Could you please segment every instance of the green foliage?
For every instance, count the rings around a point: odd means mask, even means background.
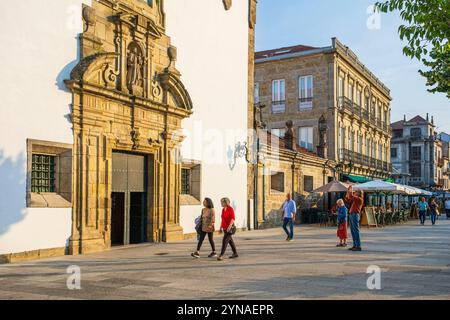
[[[423,62],[423,64],[430,69],[428,71],[419,70],[419,73],[427,79],[428,91],[435,93],[440,92],[445,93],[450,100],[450,45],[449,41],[450,35],[450,0],[390,0],[376,3],[376,8],[380,11],[385,13],[399,10],[401,18],[407,23],[402,25],[398,29],[401,40],[406,40],[407,44],[402,51],[405,55]]]

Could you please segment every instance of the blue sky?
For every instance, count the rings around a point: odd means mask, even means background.
[[[331,45],[331,38],[336,37],[354,51],[365,65],[383,82],[390,88],[393,99],[391,106],[392,110],[392,121],[402,120],[405,113],[408,119],[418,114],[425,116],[427,112],[434,116],[438,130],[450,133],[450,103],[444,94],[433,94],[426,91],[425,79],[416,71],[421,68],[421,63],[416,60],[412,60],[402,54],[403,44],[399,38],[397,30],[402,21],[397,13],[381,14],[379,28],[369,29],[366,24],[372,14],[367,13],[369,6],[373,5],[375,1],[359,0],[259,0],[256,36],[256,51],[300,44],[322,47]]]

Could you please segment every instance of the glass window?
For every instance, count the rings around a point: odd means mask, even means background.
[[[391,158],[397,158],[397,148],[391,148]]]
[[[343,97],[344,95],[344,85],[345,81],[343,77],[340,76],[339,78],[338,87],[338,97]]]
[[[420,137],[421,135],[421,129],[419,128],[411,128],[410,131],[410,135],[414,137]]]
[[[272,101],[276,102],[281,101],[285,101],[285,80],[274,80],[273,83],[272,97]]]
[[[254,103],[256,103],[256,104],[260,102],[260,90],[259,83],[255,83],[254,90]]]
[[[271,134],[275,135],[281,138],[284,138],[286,130],[285,128],[275,128],[270,130]]]
[[[351,131],[349,133],[349,149],[350,151],[354,151],[354,133],[355,132]]]
[[[419,163],[414,163],[410,164],[410,173],[412,177],[417,178],[421,177],[421,164]]]
[[[362,135],[359,135],[358,138],[358,153],[362,154],[363,150],[363,139]]]
[[[413,146],[411,149],[411,160],[422,160],[421,153],[421,147],[419,146]]]
[[[277,191],[279,192],[283,192],[285,191],[284,184],[284,173],[282,172],[275,172],[277,173],[272,173],[271,178],[271,190]]]
[[[285,80],[274,80],[272,83],[272,112],[275,113],[284,113],[285,111]]]
[[[349,81],[348,90],[348,98],[352,101],[353,101],[354,85],[354,81],[352,80]]]
[[[314,189],[314,180],[313,176],[304,176],[304,191],[309,192],[313,191]]]
[[[362,105],[362,91],[360,90],[357,91],[356,101],[357,105],[361,107]]]
[[[345,128],[342,128],[342,126],[339,130],[339,149],[344,149],[345,147]]]
[[[313,127],[300,127],[299,130],[299,145],[302,147],[311,151],[313,150]]]
[[[307,110],[312,108],[313,92],[313,77],[314,76],[311,75],[307,76],[303,76],[299,78],[299,94],[300,104],[299,106],[300,110]]]
[[[31,192],[55,192],[55,156],[44,155],[40,154],[33,154],[32,157],[31,185]]]
[[[366,155],[370,157],[370,139],[368,138],[366,138]]]

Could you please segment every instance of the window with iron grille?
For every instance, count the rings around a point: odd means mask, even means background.
[[[181,194],[182,194],[186,195],[191,193],[190,176],[190,170],[188,169],[182,169],[181,176]]]
[[[31,192],[55,192],[55,157],[47,155],[39,154],[33,154],[32,157],[31,185]]]

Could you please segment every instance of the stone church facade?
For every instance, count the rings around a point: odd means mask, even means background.
[[[54,7],[55,14],[64,12],[66,8],[80,8],[79,17],[82,23],[73,57],[67,58],[64,70],[58,76],[51,71],[59,55],[50,58],[54,51],[65,51],[64,44],[71,46],[68,35],[48,33],[56,49],[43,48],[36,42],[37,49],[50,55],[43,63],[46,67],[41,90],[31,90],[29,99],[37,102],[24,117],[30,123],[41,114],[47,114],[47,122],[31,127],[22,126],[15,145],[4,139],[0,140],[0,163],[2,173],[14,168],[15,176],[0,186],[6,193],[2,203],[16,201],[1,207],[0,260],[6,262],[64,254],[81,254],[105,250],[114,245],[148,242],[164,242],[180,240],[193,233],[193,220],[200,213],[202,199],[210,195],[218,206],[221,196],[230,197],[237,212],[238,228],[247,228],[249,219],[246,194],[247,163],[236,155],[247,140],[248,112],[252,90],[253,73],[247,57],[253,56],[256,1],[241,2],[200,0],[193,4],[189,1],[101,0],[97,1],[65,0],[67,7]],[[219,148],[224,149],[223,161],[211,164],[207,154],[189,146],[199,143],[194,131],[198,123],[215,128],[221,135],[230,128],[245,134],[236,134]],[[208,30],[186,25],[203,7],[223,22],[218,28],[214,22],[210,27],[216,33],[223,34],[224,49],[233,41],[235,56],[225,51],[215,57],[209,52],[196,50],[203,47],[213,47],[215,41],[209,37]],[[217,60],[228,56],[228,71],[223,71],[222,77],[211,79],[208,68],[202,69],[203,64],[217,65]],[[216,80],[221,88],[232,81],[237,82],[229,87],[229,97],[216,102],[217,93],[206,84]],[[227,116],[236,120],[232,126],[220,127],[221,120]],[[214,189],[218,179],[230,181],[226,189]],[[61,101],[68,101],[69,113],[60,113]],[[57,78],[58,89],[51,88],[48,79]],[[21,66],[13,59],[11,69],[20,70]],[[180,45],[176,47],[171,39],[169,30]],[[37,57],[29,58],[25,51],[24,56],[32,62],[38,61]],[[6,106],[2,104],[0,110],[6,117]],[[11,117],[10,131],[14,125],[15,117]],[[12,89],[22,91],[12,84],[8,84]],[[231,165],[227,158],[239,162]],[[28,105],[24,95],[21,104]],[[189,32],[190,28],[197,30],[197,34]],[[182,78],[180,70],[187,73]]]

